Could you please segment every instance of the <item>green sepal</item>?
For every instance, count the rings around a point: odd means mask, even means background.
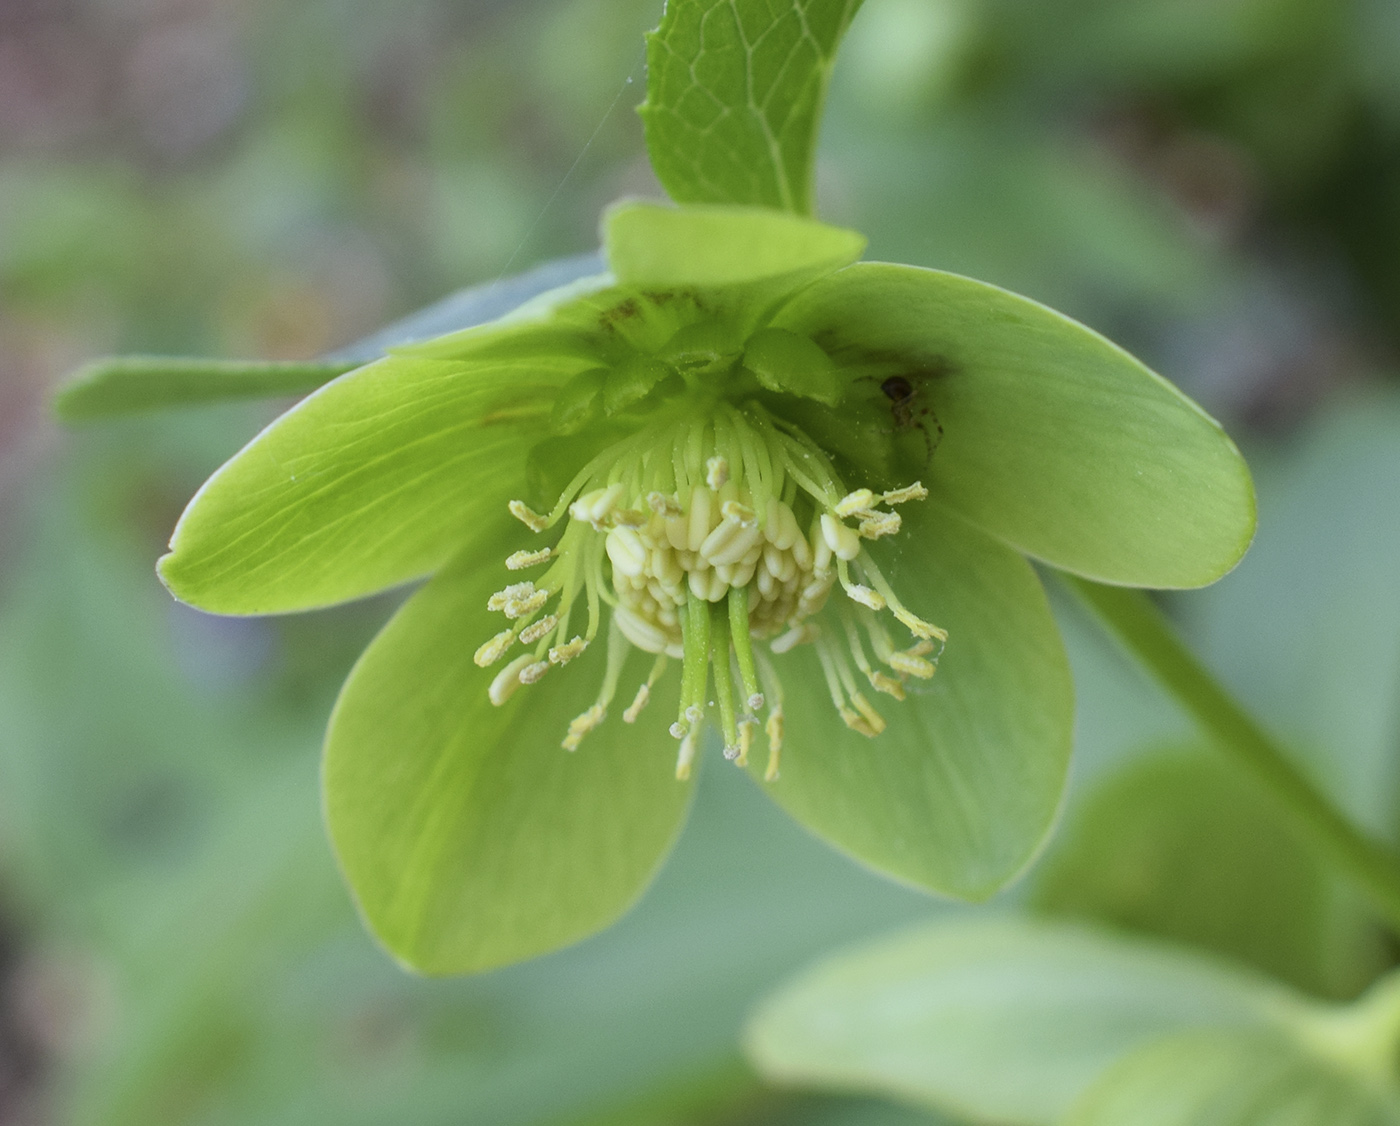
[[[1248,468],[1230,438],[1197,405],[1125,352],[1089,329],[1037,303],[989,285],[942,272],[884,263],[861,263],[816,282],[780,311],[772,323],[810,336],[838,363],[849,397],[885,405],[891,431],[924,431],[911,448],[918,459],[906,468],[947,504],[1015,548],[1072,572],[1109,583],[1163,588],[1204,586],[1230,570],[1247,549],[1255,527],[1254,492]],[[896,406],[880,388],[895,375],[910,383],[911,399]]]
[[[200,358],[133,355],[100,359],[82,367],[54,393],[53,407],[58,419],[69,423],[90,421],[133,413],[227,401],[302,395],[359,365],[352,362],[301,362],[218,360]]]
[[[834,365],[828,356],[807,337],[779,328],[761,329],[748,339],[743,358],[744,366],[754,374],[761,386],[773,392],[812,399],[828,406],[834,406],[839,399],[841,390]]]
[[[486,691],[505,661],[525,651],[518,645],[496,668],[477,668],[473,651],[507,624],[485,608],[491,592],[514,578],[502,563],[512,549],[537,546],[538,540],[503,516],[482,521],[470,546],[404,605],[357,662],[336,704],[326,742],[324,780],[327,821],[339,861],[369,927],[393,955],[410,968],[437,974],[476,972],[542,954],[605,927],[628,908],[648,882],[683,823],[692,788],[674,777],[674,741],[666,732],[677,706],[674,680],[657,685],[656,697],[633,725],[621,722],[620,707],[571,754],[559,746],[571,720],[594,702],[603,674],[602,643],[532,686],[521,686],[502,707],[492,707]],[[633,654],[623,671],[623,691],[629,694],[646,675],[650,656]]]
[[[858,260],[867,243],[862,234],[798,216],[753,207],[701,205],[678,208],[638,201],[620,201],[606,210],[602,223],[603,242],[609,266],[620,284],[642,287],[692,287],[710,289],[769,280],[785,281],[791,290]]]
[[[1040,582],[1023,557],[929,501],[905,505],[898,549],[875,557],[910,610],[949,631],[939,670],[931,681],[910,681],[904,702],[861,688],[889,725],[873,740],[844,727],[833,708],[815,653],[805,645],[774,661],[785,695],[786,730],[780,778],[763,786],[765,792],[816,834],[869,866],[902,882],[964,899],[983,900],[1023,870],[1047,835],[1061,800],[1072,745],[1073,689],[1065,652]],[[888,625],[898,647],[914,642],[892,618]],[[750,769],[761,775],[765,757],[755,750]],[[846,640],[833,621],[835,644]],[[838,589],[831,602],[845,601]]]
[[[527,357],[467,363],[392,356],[342,376],[277,419],[207,481],[183,513],[158,571],[175,597],[206,610],[229,614],[257,614],[307,609],[356,598],[425,575],[446,562],[479,527],[521,493],[527,451],[548,432],[549,410],[559,387],[578,371],[582,361],[570,355],[535,354]]]

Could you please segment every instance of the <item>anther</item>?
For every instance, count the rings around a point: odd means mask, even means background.
[[[532,531],[538,533],[547,529],[549,525],[548,518],[535,512],[519,500],[511,500],[508,506],[510,514],[527,526]]]
[[[531,615],[541,609],[548,600],[551,592],[547,590],[535,590],[527,597],[519,599],[509,600],[505,603],[503,610],[506,617],[512,620]]]
[[[876,690],[889,695],[902,702],[906,697],[905,690],[901,682],[877,670],[869,670],[868,678],[871,684]]]
[[[520,632],[520,640],[526,644],[532,644],[546,636],[556,627],[558,620],[555,615],[548,615]]]
[[[681,515],[682,511],[679,501],[675,497],[664,494],[658,491],[652,491],[647,496],[647,503],[653,512],[664,517],[673,517]]]
[[[738,729],[739,742],[737,755],[734,760],[736,765],[742,767],[747,766],[754,735],[754,731],[757,726],[757,722],[749,717],[740,722]]]
[[[870,728],[869,733],[872,737],[881,733],[886,728],[886,722],[860,692],[853,692],[850,697],[851,702],[860,713]]]
[[[501,658],[514,642],[516,636],[512,630],[506,630],[499,633],[479,647],[474,654],[474,662],[478,667],[487,668]]]
[[[862,538],[875,539],[898,533],[902,525],[902,519],[898,512],[877,512],[868,518],[861,521],[857,531]]]
[[[495,612],[503,611],[509,603],[529,598],[536,593],[534,584],[528,581],[508,586],[502,590],[491,595],[487,603],[487,610]]]
[[[885,492],[881,499],[886,504],[892,505],[899,504],[912,500],[922,500],[927,498],[929,492],[921,483],[916,481],[910,485],[900,489]]]
[[[728,460],[721,456],[715,456],[708,459],[706,463],[706,481],[711,490],[719,490],[730,480]]]
[[[537,661],[526,666],[520,671],[519,676],[521,684],[528,685],[538,682],[549,670],[551,666],[548,661]]]
[[[757,524],[757,516],[754,510],[747,505],[735,500],[727,500],[721,506],[721,515],[726,519],[739,524],[744,527],[751,527]]]
[[[644,682],[639,687],[633,702],[624,712],[622,717],[624,722],[631,724],[635,723],[642,711],[648,703],[650,695],[650,686]]]
[[[690,779],[692,767],[698,748],[698,734],[697,730],[691,730],[682,738],[678,754],[676,769],[676,780],[684,781]]]
[[[843,518],[859,513],[870,511],[875,502],[875,496],[869,488],[862,488],[849,493],[838,502],[835,507],[836,515]]]
[[[588,643],[586,639],[576,636],[564,645],[550,648],[548,652],[548,658],[551,664],[562,665],[579,656],[587,647]]]
[[[884,598],[877,592],[861,584],[852,584],[844,588],[848,596],[854,601],[876,611],[884,610],[886,604]]]
[[[601,704],[595,704],[571,721],[568,732],[561,745],[567,751],[573,752],[578,749],[584,737],[599,726],[607,715]]]
[[[551,558],[552,548],[547,547],[536,551],[529,551],[523,550],[512,553],[506,560],[506,567],[510,570],[519,570],[535,566],[546,561]]]
[[[908,652],[895,652],[888,657],[887,663],[898,672],[922,679],[929,679],[933,677],[935,672],[935,665],[922,657],[913,655]]]
[[[501,707],[521,685],[520,672],[534,660],[529,653],[517,658],[504,667],[493,680],[488,690],[488,697],[493,705]]]
[[[919,618],[902,607],[893,607],[892,610],[896,618],[909,629],[914,636],[921,639],[936,639],[941,642],[946,641],[947,635],[946,631]]]
[[[764,776],[764,781],[771,782],[777,780],[779,776],[780,757],[784,738],[784,718],[781,706],[775,706],[770,712],[765,725],[765,731],[768,741],[769,754]]]

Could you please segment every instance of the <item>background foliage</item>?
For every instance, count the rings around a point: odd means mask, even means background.
[[[170,603],[150,570],[186,497],[269,413],[257,407],[169,415],[60,436],[44,418],[43,394],[58,374],[87,357],[117,349],[302,358],[328,351],[454,288],[593,246],[597,211],[617,194],[655,191],[641,146],[642,37],[660,6],[621,0],[235,2],[231,0],[27,1],[0,10],[0,904],[5,932],[0,1046],[0,1122],[145,1123],[913,1123],[929,1119],[889,1105],[766,1090],[738,1063],[736,1035],[749,1004],[777,980],[833,945],[948,909],[868,875],[804,836],[717,762],[704,772],[694,826],[639,910],[612,931],[561,954],[482,978],[442,983],[403,977],[364,935],[335,873],[319,819],[316,751],[335,685],[390,607],[384,600],[296,620],[209,619]],[[1309,768],[1358,819],[1394,840],[1400,794],[1400,400],[1392,374],[1400,324],[1400,17],[1386,0],[866,0],[836,67],[815,192],[823,218],[870,232],[873,256],[961,271],[1031,294],[1113,335],[1183,386],[1243,440],[1258,475],[1262,531],[1244,565],[1217,587],[1173,602],[1193,641],[1223,678],[1299,747]],[[1080,704],[1075,787],[1058,840],[1033,874],[997,904],[1099,919],[1215,949],[1322,996],[1351,997],[1395,956],[1358,904],[1311,863],[1268,804],[1194,745],[1190,726],[1065,605]]]

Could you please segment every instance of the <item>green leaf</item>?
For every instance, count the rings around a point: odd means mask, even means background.
[[[849,730],[836,717],[816,656],[807,645],[775,662],[786,696],[787,731],[780,780],[765,784],[766,792],[815,833],[877,870],[923,888],[976,900],[994,893],[1022,870],[1046,836],[1061,800],[1071,748],[1073,690],[1065,653],[1039,581],[1024,558],[927,500],[904,508],[905,523],[894,551],[876,556],[895,590],[912,611],[948,630],[948,641],[935,678],[912,683],[905,702],[867,692],[889,726],[873,740]]]
[[[922,427],[935,445],[924,481],[945,502],[1002,540],[1055,566],[1103,582],[1160,588],[1204,586],[1230,570],[1247,549],[1255,527],[1254,495],[1248,467],[1222,429],[1179,391],[1105,338],[1044,306],[984,283],[916,267],[872,263],[854,265],[809,287],[781,311],[774,324],[811,335],[843,369],[853,396],[880,399],[882,381],[901,375],[913,393],[903,408],[890,410],[892,430]]]
[[[1135,1049],[1176,1033],[1209,1028],[1278,1030],[1304,1021],[1307,1004],[1271,984],[1177,949],[1065,924],[987,918],[926,926],[836,956],[810,970],[766,1001],[749,1025],[746,1048],[759,1070],[775,1081],[883,1093],[982,1121],[1037,1126],[1053,1126],[1102,1073]]]
[[[268,362],[149,356],[123,356],[98,360],[81,367],[55,394],[54,411],[64,422],[80,422],[159,409],[233,400],[301,395],[358,366],[355,362]]]
[[[204,609],[231,615],[303,610],[355,598],[422,576],[445,562],[523,488],[525,458],[531,443],[544,434],[554,393],[584,362],[572,356],[546,355],[467,364],[394,356],[350,373],[307,398],[268,427],[206,482],[181,516],[159,574],[176,597]]]
[[[1074,914],[1132,930],[1191,943],[1253,965],[1310,993],[1351,997],[1382,968],[1381,936],[1357,899],[1329,871],[1260,788],[1219,761],[1217,751],[1193,748],[1157,752],[1138,760],[1097,787],[1054,841],[1049,858],[1038,867],[1034,899],[1039,908],[1057,914]]]
[[[647,38],[648,98],[641,108],[652,166],[666,189],[677,202],[741,203],[810,214],[813,209],[813,169],[820,118],[837,48],[861,0],[670,0],[659,28]]]
[[[792,288],[855,262],[865,250],[866,238],[858,232],[760,208],[729,206],[693,206],[678,208],[627,200],[611,207],[605,214],[602,227],[605,250],[610,267],[621,284],[644,287],[669,286],[721,287],[773,278],[791,278]]]
[[[523,686],[501,707],[492,707],[486,692],[498,669],[477,668],[472,652],[501,628],[502,619],[485,608],[490,593],[508,580],[504,556],[529,542],[529,534],[504,516],[483,520],[471,547],[406,603],[357,663],[339,698],[327,737],[324,772],[327,818],[336,853],[370,928],[396,957],[411,967],[430,973],[467,973],[515,962],[570,943],[611,923],[638,897],[682,825],[692,788],[674,778],[674,743],[665,730],[675,713],[677,680],[669,677],[635,725],[623,724],[619,708],[571,754],[559,746],[571,719],[592,705],[603,676],[603,643],[533,686]],[[623,674],[622,691],[629,694],[646,673],[650,656],[634,654]]]
[[[1278,1035],[1212,1031],[1183,1034],[1143,1047],[1110,1069],[1084,1096],[1065,1119],[1065,1126],[1394,1126],[1400,1122],[1400,1103],[1394,1090],[1382,1090],[1336,1068]]]

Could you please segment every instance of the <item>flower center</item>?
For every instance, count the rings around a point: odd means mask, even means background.
[[[920,483],[886,493],[845,489],[826,455],[801,430],[756,404],[718,404],[704,415],[654,424],[604,450],[579,472],[546,516],[512,500],[509,511],[535,532],[546,533],[567,521],[554,546],[512,554],[505,562],[511,571],[548,565],[539,580],[512,584],[491,597],[487,608],[503,613],[511,624],[476,650],[477,665],[493,666],[519,643],[531,648],[505,665],[491,682],[489,697],[500,706],[517,690],[581,655],[601,630],[602,604],[611,608],[603,685],[595,704],[572,721],[561,745],[571,751],[608,716],[629,646],[657,655],[656,660],[621,719],[634,723],[671,659],[681,660],[681,699],[671,732],[680,742],[677,776],[688,777],[708,708],[716,708],[727,757],[746,763],[761,711],[768,744],[767,779],[776,779],[783,740],[783,688],[770,655],[813,644],[835,709],[849,727],[873,738],[886,724],[859,688],[856,671],[876,690],[903,700],[906,679],[932,677],[946,633],[906,610],[865,548],[864,541],[898,533],[902,519],[893,506],[928,495]],[[912,645],[897,649],[880,615],[886,610],[914,636]],[[570,633],[579,599],[586,605],[587,628]],[[846,597],[829,609],[828,598],[838,584]]]

